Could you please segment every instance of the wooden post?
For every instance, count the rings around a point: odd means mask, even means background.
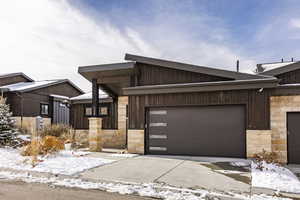
[[[97,83],[97,79],[92,79],[92,116],[94,117],[98,117],[99,115],[99,87]]]

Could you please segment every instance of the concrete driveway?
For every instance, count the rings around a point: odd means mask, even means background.
[[[251,178],[249,170],[249,161],[240,159],[217,158],[201,157],[169,156],[139,156],[130,158],[118,157],[111,157],[110,154],[100,153],[93,154],[93,156],[117,160],[113,163],[95,168],[80,174],[81,178],[91,179],[95,180],[128,182],[141,183],[163,183],[171,186],[196,189],[205,189],[210,191],[227,192],[232,191],[242,193],[250,193],[250,188]]]

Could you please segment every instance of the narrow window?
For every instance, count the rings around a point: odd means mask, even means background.
[[[40,112],[41,116],[48,116],[49,114],[49,104],[47,104],[41,103],[40,108]]]

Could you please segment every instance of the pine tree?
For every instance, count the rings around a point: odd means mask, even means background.
[[[14,128],[14,124],[15,122],[13,118],[12,117],[12,113],[10,112],[9,105],[6,104],[6,99],[2,96],[0,96],[0,146],[7,145],[11,145],[14,143],[16,136],[16,131]]]

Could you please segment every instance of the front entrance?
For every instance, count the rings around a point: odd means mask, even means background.
[[[175,107],[169,107],[151,108],[148,110],[147,137],[147,143],[146,152],[150,154],[187,155],[200,156],[208,156],[231,157],[243,158],[246,156],[245,137],[245,110],[244,106],[236,105],[224,105],[220,106],[197,106]]]

